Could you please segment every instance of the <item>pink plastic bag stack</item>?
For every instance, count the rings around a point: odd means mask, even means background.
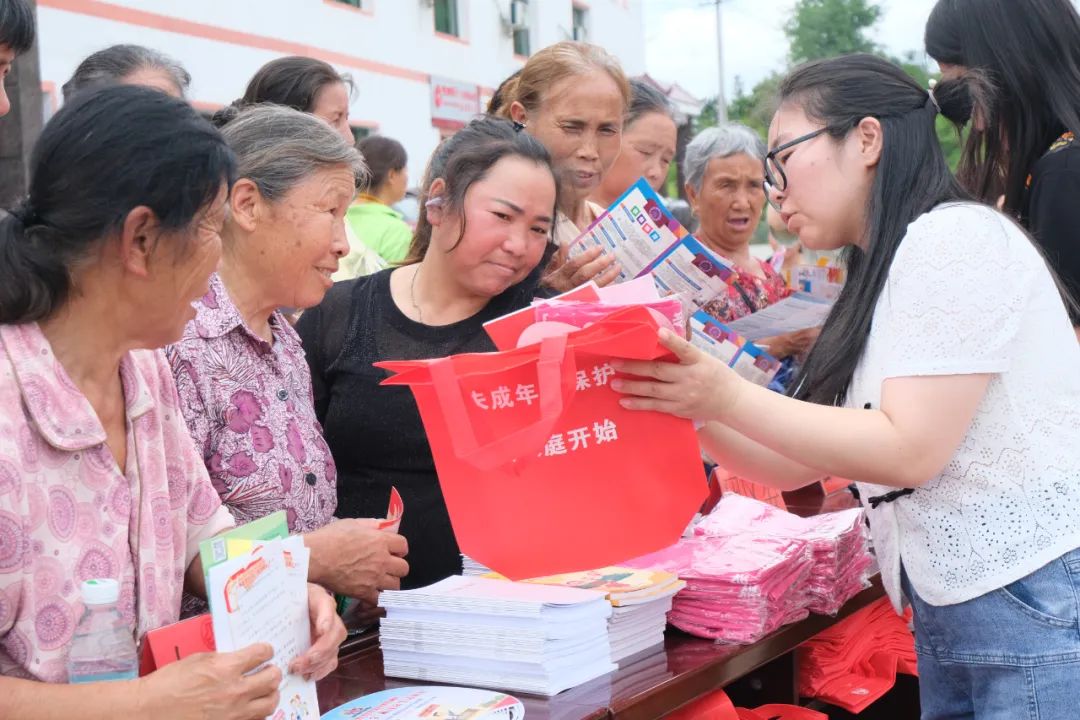
[[[834,614],[849,599],[866,586],[870,562],[860,509],[804,519],[755,500],[730,494],[724,496],[713,512],[695,528],[695,534],[668,549],[625,563],[634,567],[663,569],[675,573],[688,584],[675,598],[668,622],[693,635],[739,644],[753,643],[789,623],[803,619],[811,612]]]
[[[807,542],[813,559],[813,569],[805,586],[811,600],[806,608],[815,613],[831,615],[837,613],[845,602],[867,586],[872,559],[868,551],[863,512],[860,508],[803,518],[750,498],[727,493],[712,513],[695,528],[695,534],[714,537],[725,537],[747,533],[769,537],[798,539]]]

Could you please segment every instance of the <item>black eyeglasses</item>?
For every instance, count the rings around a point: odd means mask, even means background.
[[[784,192],[787,187],[787,178],[784,168],[777,155],[801,143],[811,140],[828,131],[826,127],[799,137],[768,152],[764,162],[765,179],[763,187],[768,202],[776,210],[780,210],[779,204],[774,200],[773,192]]]

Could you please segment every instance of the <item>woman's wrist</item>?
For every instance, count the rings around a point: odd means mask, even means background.
[[[729,371],[718,373],[718,380],[714,394],[714,401],[710,409],[709,417],[701,419],[708,421],[714,421],[729,425],[741,413],[740,406],[746,402],[747,389],[757,387],[733,371]]]

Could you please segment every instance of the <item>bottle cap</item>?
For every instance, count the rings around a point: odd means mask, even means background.
[[[92,579],[83,582],[80,587],[82,599],[85,605],[99,605],[116,603],[119,597],[119,582],[114,579]]]

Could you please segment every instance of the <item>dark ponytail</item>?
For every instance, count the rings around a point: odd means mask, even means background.
[[[122,226],[129,212],[142,205],[153,211],[165,232],[188,227],[233,178],[235,162],[221,135],[184,102],[149,88],[120,85],[77,95],[50,120],[34,146],[28,196],[18,207],[0,219],[0,324],[32,322],[48,318],[70,298],[73,271],[89,257],[96,246]]]
[[[30,208],[25,205],[0,218],[0,323],[15,323],[45,318],[66,299],[69,291],[69,274],[62,258],[63,253],[50,248],[48,228],[37,223]]]
[[[973,76],[939,83],[930,94],[897,66],[873,55],[859,54],[808,63],[795,69],[780,85],[780,103],[797,105],[812,120],[823,124],[832,138],[839,142],[866,117],[877,118],[882,125],[883,147],[870,194],[864,242],[847,250],[847,281],[793,387],[796,398],[829,405],[844,403],[853,375],[866,346],[876,304],[886,282],[891,264],[910,223],[942,203],[971,199],[951,174],[936,135],[935,118],[939,112],[953,122],[963,122],[988,94],[983,79]]]
[[[936,61],[984,73],[994,84],[994,102],[981,110],[978,120],[969,130],[958,173],[965,186],[986,202],[995,202],[1004,194],[1006,209],[1016,217],[1022,212],[1027,191],[1027,179],[1037,162],[1066,130],[1080,136],[1080,12],[1071,0],[937,0],[928,20],[924,34],[927,53]]]

